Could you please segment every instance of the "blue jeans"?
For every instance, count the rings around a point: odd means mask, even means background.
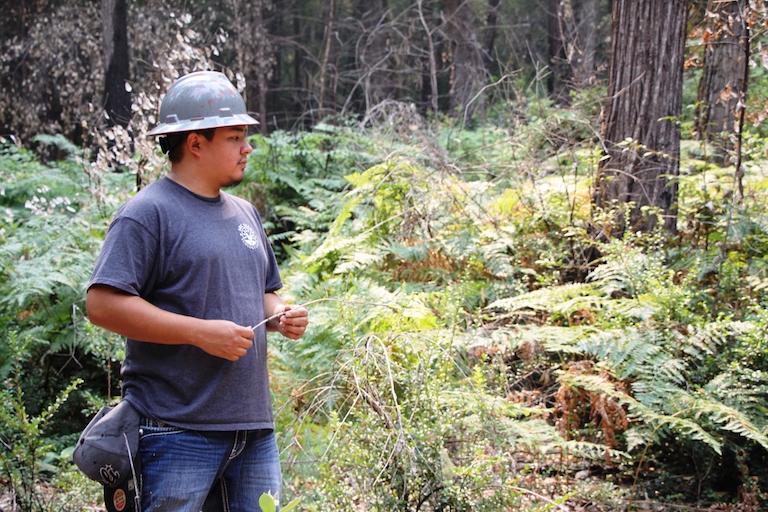
[[[282,477],[276,440],[273,430],[218,432],[191,431],[168,426],[150,419],[143,419],[140,434],[139,450],[141,459],[142,512],[257,512],[261,510],[258,504],[261,494],[268,492],[279,499],[281,491]]]

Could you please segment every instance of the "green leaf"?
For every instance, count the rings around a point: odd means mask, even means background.
[[[296,508],[301,500],[301,498],[296,498],[289,503],[284,507],[281,510],[281,512],[288,512]]]
[[[262,512],[276,512],[276,504],[274,499],[269,493],[265,493],[260,496],[259,503]]]

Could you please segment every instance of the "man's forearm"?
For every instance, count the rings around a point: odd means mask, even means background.
[[[234,361],[243,356],[252,346],[253,331],[245,326],[241,326],[227,320],[205,320],[174,313],[159,308],[140,297],[129,294],[108,286],[96,285],[90,288],[87,295],[86,306],[89,319],[94,324],[135,340],[170,345],[186,344],[195,346],[214,356]]]
[[[199,319],[169,312],[157,307],[140,297],[129,294],[108,286],[96,285],[89,289],[86,301],[86,308],[89,320],[94,324],[132,339],[143,341],[166,344],[190,344],[190,334],[200,330]]]

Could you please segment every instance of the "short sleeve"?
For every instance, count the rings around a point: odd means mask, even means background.
[[[132,219],[124,217],[118,217],[113,222],[108,230],[102,250],[96,262],[92,276],[88,284],[88,288],[97,284],[107,285],[134,295],[143,296],[145,291],[151,288],[157,277],[156,263],[159,244],[157,238],[145,227]]]

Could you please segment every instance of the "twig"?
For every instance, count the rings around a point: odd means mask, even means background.
[[[558,503],[551,499],[543,495],[533,491],[529,489],[524,488],[515,486],[510,486],[511,489],[530,494],[556,507],[561,510],[567,511],[569,509],[563,505]]]
[[[366,305],[373,306],[389,307],[389,308],[397,310],[401,309],[400,307],[387,304],[375,303],[360,301],[355,301],[331,298],[319,298],[296,306],[302,307],[306,307],[313,304],[327,301],[331,301],[346,304]],[[283,311],[265,319],[257,324],[248,328],[254,331],[261,326],[274,319],[278,319],[287,313]]]

